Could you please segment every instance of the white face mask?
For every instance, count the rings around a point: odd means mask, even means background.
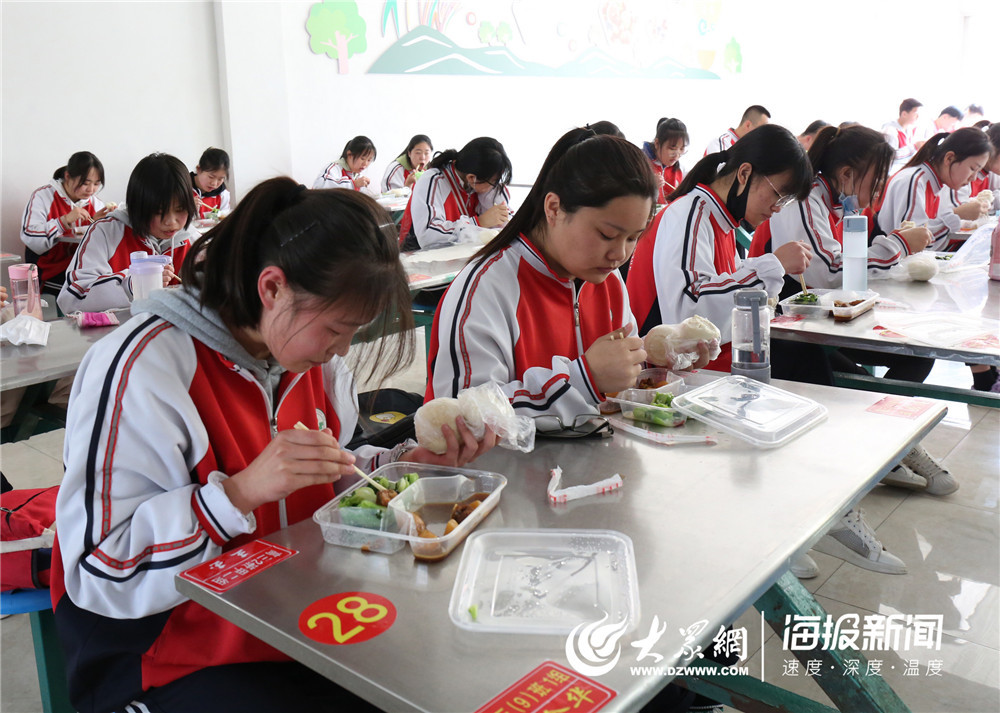
[[[28,344],[46,346],[51,325],[28,314],[22,313],[0,326],[0,335],[14,345]]]

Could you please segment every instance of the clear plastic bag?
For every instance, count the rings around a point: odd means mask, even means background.
[[[719,336],[711,339],[691,338],[686,335],[686,322],[702,318],[690,318],[679,324],[673,325],[659,325],[651,330],[644,339],[644,347],[647,353],[647,363],[673,370],[689,370],[699,359],[698,344],[703,342],[708,344],[709,359],[713,360],[719,356],[721,350]],[[717,328],[714,333],[719,334]]]
[[[491,382],[463,390],[458,395],[463,417],[476,438],[482,437],[485,426],[489,426],[497,435],[499,445],[505,448],[526,452],[532,452],[534,446],[535,432],[535,423],[530,417],[517,415],[509,401],[496,383]]]

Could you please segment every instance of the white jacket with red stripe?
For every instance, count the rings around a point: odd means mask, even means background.
[[[961,219],[951,211],[941,211],[941,204],[949,199],[949,188],[945,186],[933,168],[926,162],[918,166],[902,169],[889,179],[876,219],[881,230],[887,234],[900,227],[903,221],[914,221],[918,227],[926,224],[933,236],[933,241],[928,249],[940,250],[947,244],[949,233],[960,231]]]
[[[842,231],[843,207],[834,200],[832,188],[822,175],[815,178],[808,200],[794,203],[769,219],[772,251],[789,242],[802,241],[809,245],[814,256],[804,274],[807,285],[813,288],[836,288],[841,286],[843,266],[842,247]],[[909,254],[906,242],[897,232],[875,237],[868,251],[868,275],[873,278],[885,276],[887,270]]]
[[[557,415],[568,425],[576,415],[597,414],[597,406],[602,400],[583,354],[598,338],[634,322],[623,283],[616,270],[600,285],[585,282],[578,289],[574,280],[557,277],[534,246],[522,235],[506,248],[478,263],[471,263],[463,269],[445,293],[435,315],[430,344],[426,401],[439,396],[455,397],[460,390],[491,382],[498,383],[518,414],[530,416]]]
[[[381,189],[383,193],[387,193],[392,190],[405,187],[405,181],[413,171],[405,154],[402,156],[398,157],[391,162],[387,168],[382,178]]]
[[[916,152],[915,141],[915,135],[917,127],[915,123],[907,127],[901,126],[896,119],[883,125],[881,130],[887,141],[894,150],[894,158],[889,171],[890,176],[903,167]]]
[[[330,427],[341,444],[352,439],[358,413],[354,379],[341,357],[297,375],[270,362],[255,359],[238,344],[217,314],[198,305],[195,291],[164,290],[143,301],[142,312],[94,345],[87,353],[75,378],[69,405],[64,452],[65,473],[57,502],[59,558],[53,558],[53,597],[63,639],[80,647],[69,656],[71,681],[86,674],[86,696],[108,696],[92,703],[95,710],[119,710],[145,688],[161,685],[202,667],[250,661],[285,660],[284,655],[176,592],[173,578],[184,570],[308,517],[336,494],[333,484],[308,486],[245,515],[230,501],[220,483],[248,466],[281,430],[291,429],[299,420],[313,430]],[[370,471],[399,453],[366,445],[355,452],[359,466]]]
[[[730,129],[708,144],[703,154],[704,157],[711,153],[716,153],[726,150],[734,145],[739,139],[734,129]]]
[[[727,210],[723,201],[707,186],[699,184],[690,192],[671,203],[657,216],[654,236],[646,235],[641,238],[630,266],[628,276],[629,297],[641,326],[651,320],[657,324],[676,324],[691,316],[700,315],[719,327],[722,344],[730,342],[733,292],[748,287],[764,288],[771,296],[777,296],[783,283],[784,269],[776,257],[770,254],[740,261],[735,250],[735,229],[738,223]],[[659,317],[652,312],[658,308]]]
[[[343,188],[362,191],[370,195],[378,195],[378,193],[367,186],[361,186],[356,180],[365,174],[350,172],[345,159],[341,158],[327,166],[315,180],[312,186],[313,189]]]
[[[494,188],[483,194],[465,190],[452,163],[440,169],[428,169],[415,184],[401,227],[401,232],[411,227],[421,249],[452,242],[455,234],[460,228],[479,225],[478,216],[497,204],[509,203],[509,195],[506,188]]]

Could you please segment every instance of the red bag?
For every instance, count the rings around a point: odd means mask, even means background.
[[[55,534],[54,525],[58,485],[47,488],[35,489],[11,490],[0,495],[0,591],[22,588],[48,588],[52,547]]]

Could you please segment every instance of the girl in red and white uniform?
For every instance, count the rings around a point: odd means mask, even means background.
[[[82,241],[67,270],[66,279],[56,302],[66,315],[76,311],[93,312],[130,307],[134,294],[129,270],[132,252],[168,255],[172,257],[172,264],[165,266],[163,272],[163,287],[179,284],[177,276],[190,244],[190,235],[185,231],[196,213],[189,172],[177,158],[164,154],[151,154],[140,161],[133,170],[126,189],[126,207],[115,211],[92,225]],[[169,194],[158,193],[162,186],[169,186]]]
[[[947,209],[952,211],[977,197],[982,191],[994,191],[994,198],[991,210],[997,210],[1000,206],[1000,199],[996,192],[1000,187],[1000,124],[994,123],[984,132],[989,139],[992,147],[992,155],[986,166],[978,172],[968,185],[952,191],[948,202]]]
[[[919,226],[926,224],[933,236],[932,250],[941,250],[947,245],[950,232],[959,232],[962,220],[977,220],[987,208],[977,201],[970,201],[951,210],[942,209],[942,203],[949,201],[948,189],[956,190],[969,184],[991,157],[992,147],[986,135],[978,129],[967,127],[950,134],[942,132],[929,139],[904,168],[891,177],[876,215],[876,234],[887,234],[901,226],[903,221],[913,221]]]
[[[633,384],[645,358],[618,269],[629,257],[650,216],[659,185],[640,149],[621,138],[595,134],[591,129],[573,129],[554,145],[522,207],[504,229],[464,268],[446,292],[438,308],[431,334],[426,401],[438,396],[456,396],[461,389],[490,382],[498,383],[519,415],[558,416],[567,427],[578,417],[595,416],[606,392],[616,392]]]
[[[67,654],[70,699],[81,713],[116,710],[189,713],[199,711],[373,711],[371,707],[266,644],[178,593],[173,583],[179,573],[306,518],[331,499],[355,466],[370,470],[397,459],[458,467],[484,453],[496,440],[490,431],[478,443],[463,423],[443,430],[449,449],[438,456],[410,441],[389,450],[366,445],[353,452],[342,447],[352,437],[359,412],[354,379],[344,360],[356,330],[382,312],[408,315],[409,295],[395,234],[382,234],[383,213],[370,198],[346,191],[309,191],[289,178],[274,178],[255,187],[225,221],[198,242],[183,269],[183,288],[153,292],[137,316],[91,348],[77,373],[67,419],[64,475],[57,503],[59,531],[54,552],[52,594],[59,635]]]
[[[65,280],[66,270],[77,248],[76,243],[63,240],[76,238],[76,231],[105,216],[113,206],[106,207],[97,195],[104,183],[104,171],[102,163],[94,154],[85,151],[72,154],[66,165],[56,170],[50,183],[34,191],[29,199],[21,224],[20,237],[26,248],[25,260],[38,264],[42,291],[57,296]]]
[[[191,178],[199,218],[205,218],[209,213],[226,211],[230,211],[230,193],[225,183],[229,176],[230,160],[228,153],[222,149],[214,148],[208,148],[202,154]]]
[[[433,146],[429,137],[425,135],[414,135],[402,153],[389,164],[383,177],[381,187],[382,193],[387,193],[395,189],[404,188],[411,188],[426,169],[432,158]]]
[[[376,191],[369,188],[370,179],[363,174],[375,159],[377,154],[374,144],[368,137],[359,135],[350,140],[345,147],[340,158],[327,166],[315,180],[312,189],[343,188],[361,191],[374,195]]]
[[[657,125],[656,135],[653,142],[644,142],[643,150],[650,162],[654,171],[660,178],[661,186],[657,199],[657,204],[665,204],[667,196],[678,187],[683,179],[683,171],[678,160],[687,152],[690,141],[686,127],[678,118],[661,118]]]
[[[852,125],[844,128],[826,127],[819,131],[809,151],[810,163],[816,173],[808,199],[793,205],[761,224],[754,233],[750,256],[762,255],[795,240],[808,244],[814,256],[804,274],[806,284],[813,288],[839,288],[842,282],[843,260],[842,252],[843,220],[845,213],[858,214],[880,195],[886,183],[893,152],[883,134],[867,127]],[[930,241],[929,230],[919,227],[875,237],[868,251],[868,267],[871,278],[879,277],[906,256],[924,249]]]
[[[506,224],[510,214],[508,207],[509,197],[506,187],[511,177],[511,163],[501,143],[491,137],[479,137],[466,144],[460,151],[448,150],[437,155],[431,162],[428,169],[415,184],[400,226],[400,239],[404,251],[435,247],[455,242],[457,232],[464,227],[498,228]]]
[[[716,324],[722,334],[723,352],[713,365],[728,372],[730,361],[729,340],[734,290],[758,286],[774,296],[778,295],[785,273],[798,274],[807,266],[812,253],[803,242],[792,242],[772,254],[738,261],[734,232],[741,220],[756,226],[796,199],[808,196],[811,176],[805,151],[791,133],[777,125],[765,124],[749,133],[728,150],[704,157],[669,198],[672,202],[657,215],[637,249],[628,273],[628,294],[642,335],[657,324],[675,324],[697,314]]]

